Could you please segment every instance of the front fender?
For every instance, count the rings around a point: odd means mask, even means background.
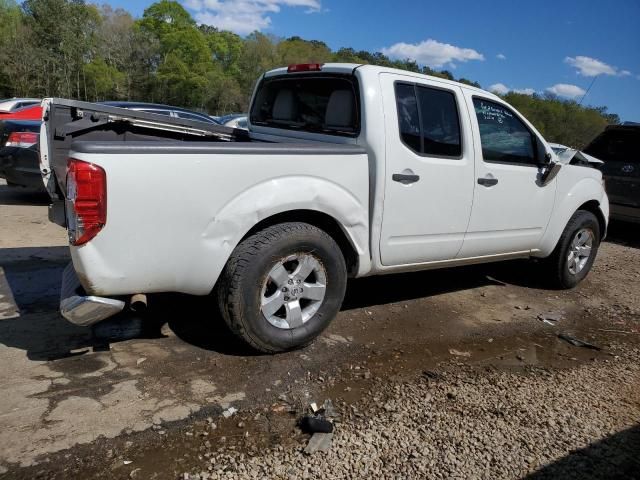
[[[574,183],[569,177],[559,178],[560,183],[553,213],[546,231],[541,242],[540,249],[534,255],[538,257],[547,257],[553,252],[567,224],[575,212],[583,205],[588,202],[593,201],[597,202],[604,218],[608,223],[608,216],[609,212],[607,196],[600,181],[594,178],[584,178]],[[564,167],[567,169],[572,167]]]
[[[358,255],[361,270],[369,268],[370,258],[368,244],[369,226],[367,204],[368,184],[363,182],[362,191],[351,192],[342,186],[322,178],[309,176],[297,175],[271,179],[253,186],[235,197],[220,209],[202,232],[203,246],[207,253],[202,259],[210,264],[205,267],[211,274],[211,284],[206,287],[211,290],[233,250],[247,233],[258,223],[274,215],[297,210],[310,210],[327,214],[337,221],[347,236]]]

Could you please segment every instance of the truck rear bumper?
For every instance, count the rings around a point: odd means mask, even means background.
[[[115,299],[86,295],[80,284],[72,263],[68,264],[63,273],[60,306],[60,311],[64,318],[76,325],[81,326],[89,326],[116,314],[123,310],[125,306],[125,301]]]

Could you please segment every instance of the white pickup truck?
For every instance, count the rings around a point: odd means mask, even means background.
[[[463,84],[404,71],[365,65],[339,64],[296,65],[267,72],[258,81],[249,111],[249,133],[86,103],[55,99],[46,99],[41,139],[41,170],[54,202],[49,213],[52,220],[68,228],[73,265],[65,271],[61,304],[62,315],[76,324],[90,325],[135,304],[144,303],[149,292],[175,292],[214,296],[229,329],[259,351],[274,352],[301,347],[317,337],[340,310],[348,278],[446,267],[519,258],[542,258],[551,283],[563,288],[574,287],[588,274],[607,228],[609,207],[600,172],[578,155],[575,160],[560,160],[532,124],[496,95]]]

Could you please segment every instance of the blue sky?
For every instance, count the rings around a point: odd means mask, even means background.
[[[480,82],[484,88],[505,92],[508,88],[530,92],[552,91],[562,96],[579,100],[593,81],[593,85],[584,100],[584,104],[605,105],[624,120],[640,121],[640,0],[618,0],[607,3],[593,0],[539,0],[526,2],[500,0],[414,1],[298,0],[180,0],[198,21],[233,30],[243,35],[255,29],[282,37],[297,36],[324,41],[333,49],[344,47],[385,52],[389,56],[409,57],[435,68],[451,70],[457,78],[461,76]],[[139,17],[151,0],[112,0],[111,5],[123,7]]]

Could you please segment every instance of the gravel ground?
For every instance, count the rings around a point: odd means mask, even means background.
[[[533,478],[640,478],[640,348],[620,347],[610,359],[563,370],[549,370],[534,367],[517,372],[456,365],[446,365],[436,380],[425,377],[409,382],[390,383],[388,379],[377,379],[372,390],[356,406],[338,405],[343,414],[343,423],[337,423],[331,451],[307,456],[302,451],[305,445],[279,446],[259,452],[244,448],[201,449],[202,471],[184,474],[184,479],[325,478],[420,478],[511,479],[533,474]]]
[[[148,328],[135,333],[140,318],[120,318],[92,330],[72,326],[58,315],[60,273],[69,259],[64,230],[48,222],[45,199],[0,184],[0,424],[0,479],[139,479],[228,478],[521,478],[640,479],[640,235],[640,226],[612,224],[592,273],[578,288],[566,291],[549,290],[530,264],[518,262],[352,280],[341,312],[319,341],[304,350],[273,356],[255,356],[233,342],[220,319],[209,317],[206,300],[176,295],[155,296],[147,313]],[[329,453],[303,454],[309,440],[294,424],[312,399],[321,402],[329,397],[341,414]],[[576,347],[557,337],[562,333],[602,346],[605,353]],[[239,409],[230,419],[221,415],[230,405]],[[426,368],[437,372],[436,378],[423,375]]]

